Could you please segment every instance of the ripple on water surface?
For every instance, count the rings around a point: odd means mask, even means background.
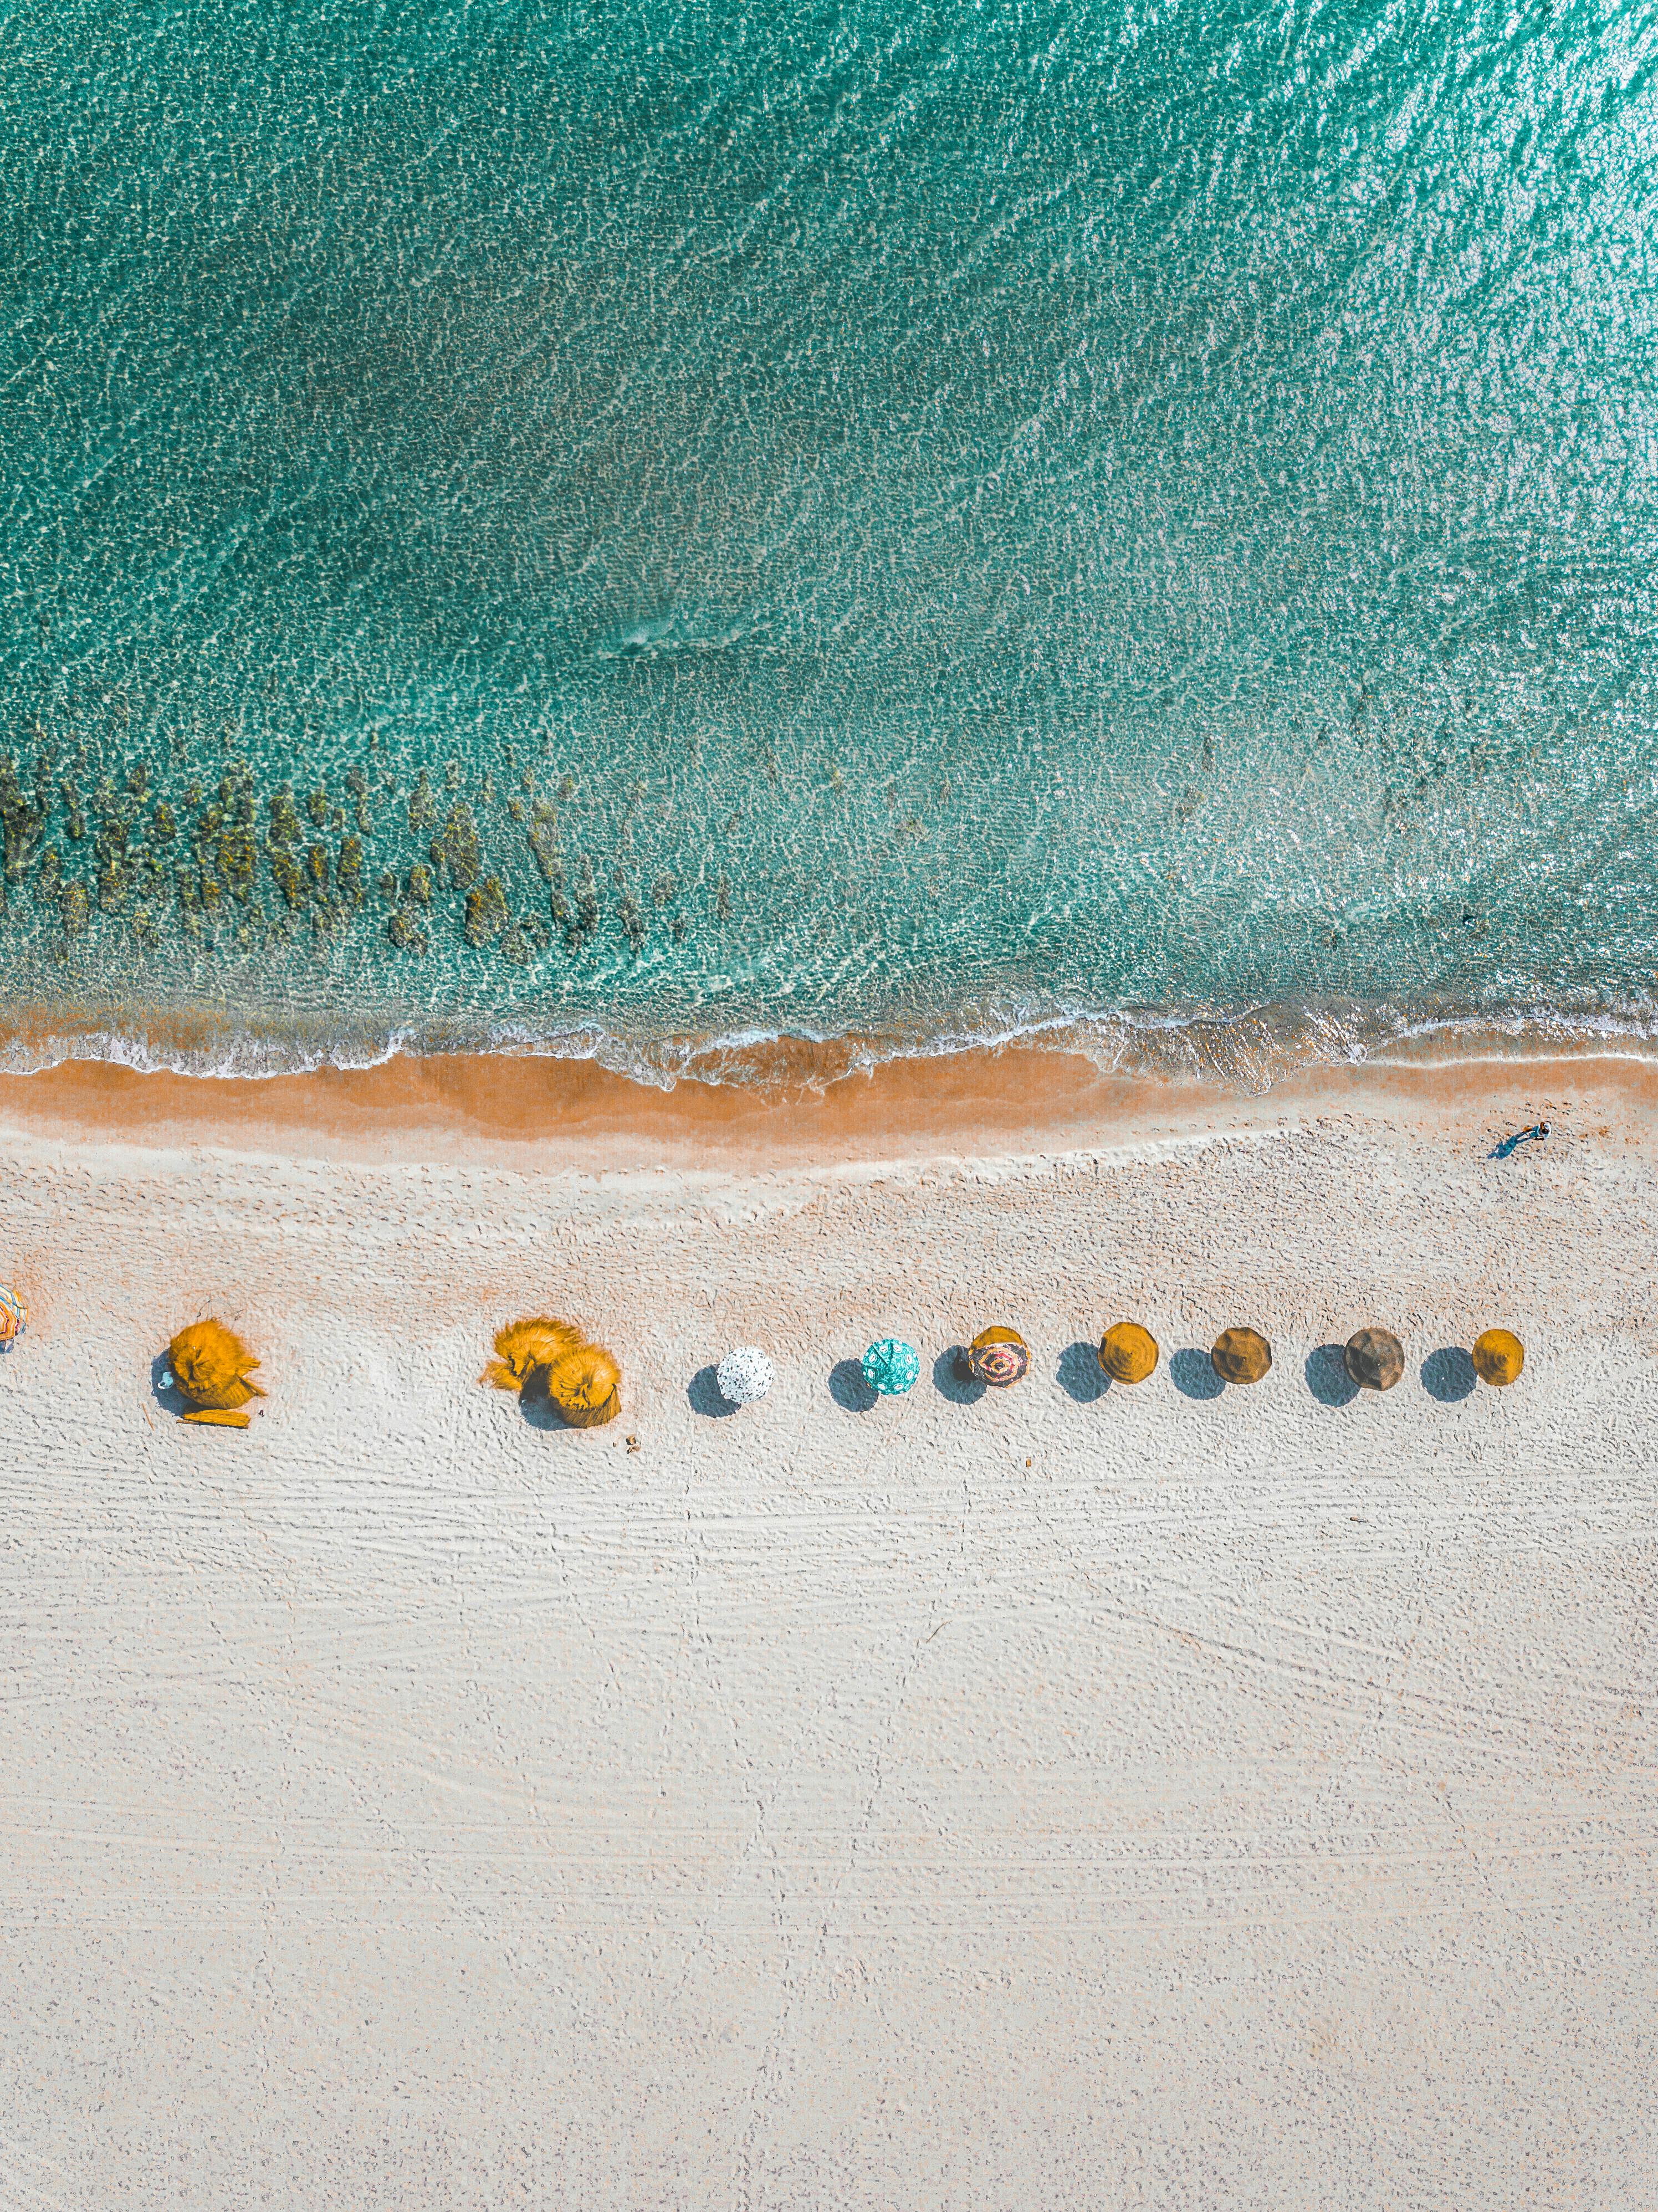
[[[432,11],[305,0],[279,18],[88,4],[24,10],[0,46],[0,378],[9,450],[0,628],[9,1064],[80,1050],[260,1067],[452,1045],[594,1052],[638,1073],[756,1079],[778,1031],[857,1059],[1048,1028],[1108,1058],[1263,1079],[1291,1060],[1345,1055],[1439,1023],[1645,1034],[1655,961],[1653,599],[1654,24],[1580,5],[1525,24],[1479,7],[1372,16],[1123,9]]]

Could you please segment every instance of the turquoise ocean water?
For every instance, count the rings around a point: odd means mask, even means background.
[[[1658,13],[1652,6],[1385,5],[570,6],[28,1],[0,12],[0,818],[6,834],[0,1065],[33,1066],[69,1052],[256,1070],[458,1045],[596,1052],[618,1067],[756,1076],[772,1036],[825,1039],[825,1062],[1054,1025],[1112,1059],[1214,1067],[1242,1080],[1435,1024],[1647,1034],[1657,971]]]

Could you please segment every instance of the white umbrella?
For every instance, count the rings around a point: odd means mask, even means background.
[[[775,1376],[772,1361],[761,1348],[750,1346],[731,1350],[720,1362],[715,1374],[720,1395],[728,1403],[741,1406],[750,1404],[768,1395]]]

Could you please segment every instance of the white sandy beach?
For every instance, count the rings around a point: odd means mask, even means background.
[[[1,1271],[23,1285],[36,1320],[0,1372],[5,1905],[0,2008],[0,2202],[140,2212],[872,2209],[1639,2208],[1658,2203],[1658,1150],[1649,1111],[1581,1080],[1547,1151],[1490,1163],[1491,1134],[1538,1104],[1517,1077],[1491,1107],[1251,1113],[1155,1138],[1121,1129],[1040,1156],[624,1167],[552,1142],[509,1157],[445,1139],[272,1150],[9,1127]],[[586,1321],[624,1363],[624,1416],[602,1432],[549,1431],[474,1382],[498,1322],[543,1307]],[[181,1426],[154,1399],[150,1362],[175,1327],[212,1313],[260,1351],[270,1398],[246,1435]],[[993,1318],[1030,1339],[1030,1379],[974,1404],[935,1386],[937,1356]],[[1405,1338],[1407,1377],[1388,1396],[1336,1404],[1323,1347],[1374,1320]],[[908,1400],[850,1411],[830,1370],[889,1331],[922,1348],[922,1382]],[[1257,1389],[1193,1397],[1197,1349],[1238,1320],[1272,1335],[1277,1364]],[[1147,1320],[1167,1356],[1147,1385],[1098,1390],[1088,1346],[1121,1316]],[[1521,1383],[1447,1401],[1456,1348],[1498,1322],[1527,1342]],[[777,1358],[774,1396],[722,1418],[692,1378],[741,1340]]]

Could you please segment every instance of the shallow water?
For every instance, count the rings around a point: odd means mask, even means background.
[[[7,483],[0,552],[8,911],[0,1000],[13,1067],[76,1051],[259,1068],[445,1043],[590,1051],[642,1073],[761,1074],[771,1034],[821,1037],[846,1059],[1054,1024],[1104,1057],[1214,1067],[1246,1080],[1436,1024],[1645,1033],[1652,1020],[1658,416],[1654,356],[1658,27],[1652,8],[1077,8],[449,10],[356,3],[162,11],[101,3],[13,9],[0,26],[0,391]]]

